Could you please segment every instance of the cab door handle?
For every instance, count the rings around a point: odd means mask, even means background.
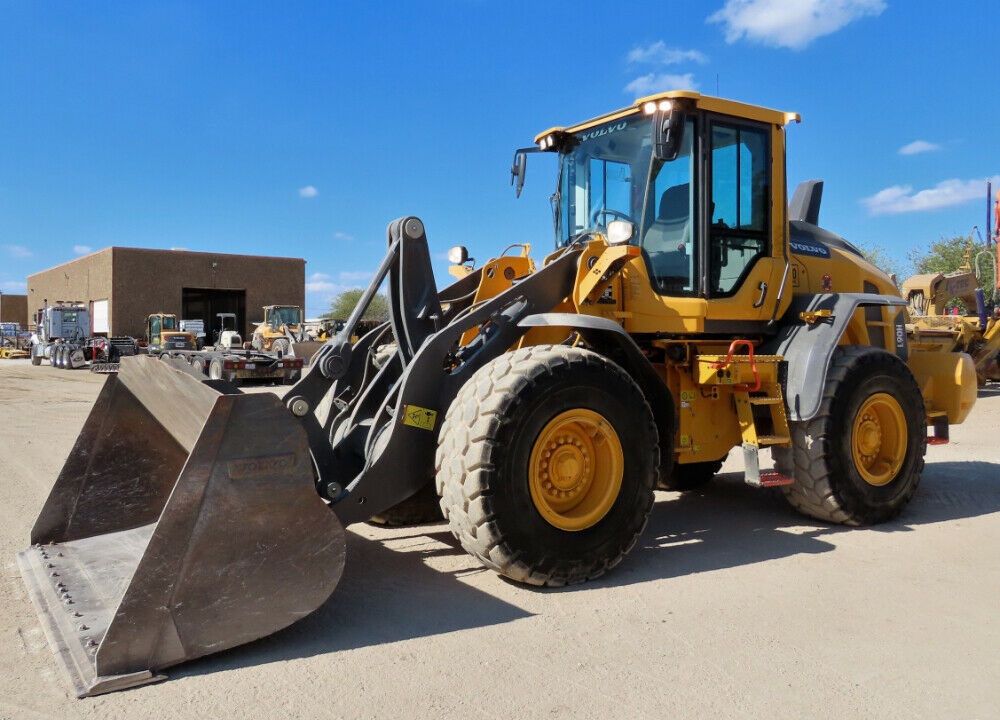
[[[758,286],[758,288],[760,291],[760,295],[757,301],[753,305],[754,308],[760,308],[764,304],[767,293],[768,287],[766,281],[761,281]]]

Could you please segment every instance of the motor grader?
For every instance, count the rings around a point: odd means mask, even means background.
[[[817,226],[821,184],[808,183],[786,204],[785,129],[798,115],[685,92],[668,92],[577,125],[548,130],[515,156],[512,178],[520,191],[530,152],[554,152],[560,164],[554,204],[556,248],[538,263],[516,246],[438,290],[423,222],[411,215],[389,224],[385,257],[353,313],[282,401],[272,394],[244,394],[223,382],[202,380],[149,357],[126,358],[118,376],[109,378],[32,531],[31,547],[18,555],[22,573],[57,653],[79,695],[96,694],[157,680],[163,668],[267,635],[314,611],[331,595],[344,567],[344,526],[384,513],[433,486],[451,530],[466,550],[502,576],[534,585],[557,586],[597,577],[620,562],[645,528],[657,485],[684,489],[710,480],[732,448],[740,448],[751,486],[778,486],[795,508],[821,520],[854,525],[886,521],[899,513],[918,487],[927,441],[946,442],[949,424],[963,422],[974,402],[977,386],[969,357],[958,353],[913,351],[905,341],[906,306],[890,281],[849,243]],[[357,324],[385,281],[391,319],[352,342]],[[764,472],[757,456],[762,448],[774,453],[776,470]]]

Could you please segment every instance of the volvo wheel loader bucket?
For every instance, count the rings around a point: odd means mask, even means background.
[[[18,554],[21,570],[47,636],[79,696],[94,695],[162,679],[160,669],[257,639],[287,626],[318,608],[331,594],[343,571],[345,539],[342,525],[315,491],[313,467],[304,430],[273,393],[242,394],[224,383],[202,382],[158,359],[138,355],[123,359],[119,374],[108,379],[33,528],[30,548]]]

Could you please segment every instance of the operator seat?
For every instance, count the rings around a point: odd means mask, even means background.
[[[660,198],[656,220],[652,222],[643,239],[642,246],[648,256],[654,282],[661,292],[690,290],[692,286],[690,266],[691,227],[690,206],[690,183],[683,183],[666,189]]]

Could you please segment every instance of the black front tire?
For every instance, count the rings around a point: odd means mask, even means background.
[[[863,525],[884,522],[898,515],[909,501],[919,485],[926,447],[926,417],[921,392],[911,372],[901,359],[883,350],[857,346],[844,346],[835,351],[827,376],[820,410],[811,421],[791,423],[792,449],[774,448],[777,471],[794,477],[794,484],[781,488],[789,503],[802,513],[821,520],[849,525]]]
[[[592,351],[564,346],[535,346],[510,352],[485,365],[468,380],[449,409],[442,427],[436,459],[436,488],[452,532],[466,550],[486,566],[511,579],[535,585],[560,586],[597,577],[620,562],[640,536],[651,510],[659,456],[658,436],[652,412],[639,388],[621,367]],[[594,430],[591,441],[568,421],[566,436],[552,435],[552,427],[562,429],[562,417],[598,418],[596,424],[579,426]],[[578,501],[577,507],[563,509],[561,503]]]

